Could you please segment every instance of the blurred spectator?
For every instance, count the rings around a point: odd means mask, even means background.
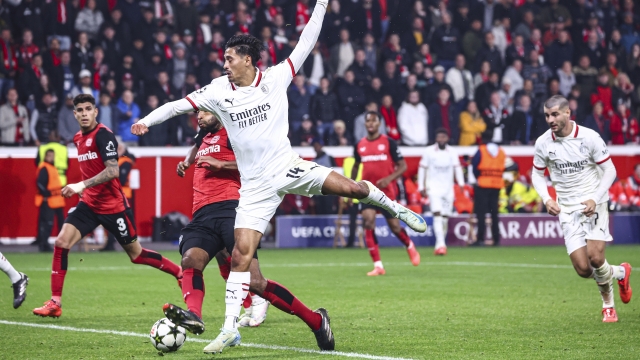
[[[510,127],[508,126],[509,114],[506,109],[501,106],[499,91],[495,91],[490,94],[490,102],[488,107],[483,112],[483,118],[487,126],[485,133],[487,133],[486,137],[496,144],[501,144],[508,138],[505,129]]]
[[[495,43],[495,38],[493,33],[487,32],[484,36],[484,43],[477,53],[475,59],[475,67],[476,71],[479,71],[482,63],[486,61],[490,64],[491,71],[494,71],[500,74],[503,72],[503,60],[500,51],[497,47]]]
[[[604,51],[604,47],[601,45],[600,40],[596,31],[590,31],[588,34],[587,40],[583,47],[582,53],[588,56],[590,60],[590,64],[596,68],[599,68],[603,66]]]
[[[559,81],[560,91],[563,96],[567,97],[571,91],[572,87],[576,84],[576,77],[572,70],[571,61],[565,61],[560,69],[556,71]]]
[[[375,101],[373,102],[380,103],[383,96],[388,93],[382,89],[382,82],[379,77],[374,77],[369,85],[365,87],[365,94],[366,102]]]
[[[333,123],[333,128],[327,136],[327,140],[326,142],[328,146],[348,146],[353,144],[353,140],[350,133],[347,131],[346,126],[344,121],[340,120],[335,120]]]
[[[485,0],[484,3],[480,3],[477,7],[477,12],[476,16],[482,21],[483,25],[483,29],[486,33],[486,31],[490,31],[495,19],[498,19],[495,15],[495,10],[496,0]]]
[[[500,104],[503,109],[506,109],[509,114],[512,114],[513,110],[514,99],[512,95],[511,86],[511,81],[509,78],[503,77],[501,89],[499,90],[500,100]]]
[[[290,122],[297,122],[302,121],[303,116],[308,115],[310,110],[311,96],[309,89],[305,82],[306,81],[305,76],[299,74],[293,79],[292,86],[290,86],[287,92],[287,96],[289,101],[289,105],[288,114]]]
[[[611,98],[612,105],[624,104],[627,109],[632,109],[636,108],[640,105],[640,101],[638,93],[634,84],[630,80],[626,73],[619,73],[615,79],[614,84],[612,91],[612,100]]]
[[[543,24],[546,28],[550,28],[554,24],[559,23],[563,23],[565,27],[571,26],[572,19],[569,10],[563,5],[559,4],[559,0],[549,0],[549,5],[542,9],[540,15],[540,19]]]
[[[381,59],[383,62],[392,61],[394,62],[397,68],[404,78],[404,73],[406,65],[410,62],[410,58],[406,52],[406,49],[402,48],[400,42],[400,38],[398,34],[393,33],[389,35],[387,42],[381,51]]]
[[[425,104],[432,104],[437,101],[439,92],[443,88],[448,89],[450,94],[453,93],[451,86],[445,82],[445,70],[443,66],[437,65],[434,69],[434,77],[430,85],[425,88],[424,93],[422,97],[422,102]]]
[[[610,86],[611,79],[609,74],[606,70],[602,70],[598,73],[598,77],[597,79],[598,83],[596,89],[591,95],[591,105],[593,106],[596,102],[600,102],[603,107],[603,116],[609,121],[613,115],[612,93],[612,89]]]
[[[320,85],[321,79],[329,74],[328,67],[324,63],[320,49],[320,43],[316,41],[316,43],[310,54],[305,61],[303,65],[302,69],[305,75],[308,79],[309,84],[312,88],[314,92]]]
[[[180,42],[174,48],[174,56],[171,63],[170,72],[172,75],[172,79],[171,83],[174,88],[178,89],[183,87],[186,77],[187,73],[192,71],[191,65],[188,60],[186,56],[186,48],[184,44]]]
[[[2,66],[0,66],[0,95],[4,96],[5,90],[15,86],[14,79],[18,70],[19,63],[18,62],[18,54],[15,49],[15,46],[12,39],[10,29],[2,29],[0,39],[0,50],[3,52],[0,54],[2,62]]]
[[[340,105],[340,109],[342,114],[342,118],[348,126],[349,130],[353,128],[353,122],[356,116],[362,112],[365,101],[365,95],[363,89],[358,86],[354,83],[355,78],[352,71],[348,70],[345,73],[344,79],[338,84],[337,91],[338,101]]]
[[[522,21],[515,27],[514,32],[517,36],[522,36],[524,41],[528,41],[530,38],[532,29],[536,26],[534,22],[535,17],[534,16],[534,12],[528,9],[526,4],[520,8],[521,9],[525,9],[522,16]],[[535,0],[527,3],[528,4],[535,4]]]
[[[471,24],[473,20],[472,15],[470,12],[469,2],[465,1],[458,2],[456,11],[453,16],[453,23],[455,28],[458,29],[460,35],[464,36],[467,31],[471,28]],[[462,43],[462,37],[459,42]]]
[[[48,142],[51,132],[56,131],[57,129],[57,109],[56,105],[57,99],[51,93],[43,93],[41,98],[40,105],[32,112],[30,120],[31,124],[31,137],[34,141],[35,145],[38,146],[42,143]]]
[[[379,1],[367,0],[363,0],[359,5],[355,5],[355,7],[352,11],[352,16],[349,25],[350,30],[356,40],[361,40],[365,33],[372,33],[375,38],[378,39],[382,36],[381,20],[381,7]]]
[[[531,98],[527,95],[521,96],[506,130],[508,142],[512,145],[533,145],[538,137],[546,130],[542,121],[536,112],[531,108]]]
[[[548,53],[554,55],[546,57],[546,61],[551,71],[554,72],[558,71],[562,67],[565,62],[572,62],[574,55],[574,50],[573,45],[570,41],[570,38],[568,32],[563,30],[559,34],[558,39],[553,42],[547,49]]]
[[[505,55],[505,64],[513,64],[514,61],[517,60],[523,61],[525,59],[526,51],[524,44],[524,38],[520,35],[516,35],[514,38],[512,43],[506,48]]]
[[[139,139],[139,144],[142,146],[163,146],[170,145],[171,141],[169,131],[169,122],[164,122],[149,128],[149,132]],[[141,117],[142,118],[150,113],[159,107],[159,101],[156,95],[151,94],[147,96],[147,100],[142,112]]]
[[[626,195],[630,204],[629,211],[640,211],[640,164],[636,164],[634,167],[634,173],[628,178],[622,180],[622,184]]]
[[[494,36],[494,40],[497,47],[501,55],[502,59],[504,59],[506,54],[506,50],[510,43],[511,36],[510,33],[510,20],[508,17],[504,17],[495,23],[491,31]]]
[[[312,140],[319,137],[318,131],[315,127],[313,122],[309,116],[305,114],[302,118],[300,128],[294,129],[292,135],[291,142],[293,146],[309,146],[312,144]]]
[[[540,212],[542,208],[542,201],[533,187],[523,183],[517,179],[519,174],[517,163],[513,163],[511,166],[506,168],[503,174],[504,187],[500,189],[499,208],[499,213],[533,213]]]
[[[619,123],[619,129],[622,134],[624,144],[640,144],[640,125],[637,120],[632,114],[629,108],[621,101],[617,106],[617,111],[615,117]],[[611,127],[613,135],[614,129],[613,119],[612,121]]]
[[[84,69],[79,72],[78,78],[80,79],[79,84],[73,87],[70,93],[74,97],[80,94],[87,94],[92,96],[97,99],[99,96],[99,91],[93,88],[93,81],[91,71]]]
[[[78,40],[75,44],[71,50],[71,62],[72,70],[74,74],[78,74],[81,70],[88,69],[93,62],[93,52],[92,52],[87,33],[83,32],[80,32],[77,38]]]
[[[423,65],[423,67],[429,66],[430,67],[434,65],[436,58],[436,56],[431,54],[430,49],[430,47],[428,43],[423,43],[420,47],[419,51],[414,54],[414,60],[418,61],[419,62]]]
[[[383,129],[381,126],[380,132],[386,130],[387,135],[394,140],[399,141],[401,137],[400,138],[400,133],[398,128],[397,115],[396,111],[393,105],[393,101],[391,95],[384,95],[381,102],[380,112],[382,116],[382,120],[386,125],[386,129]]]
[[[609,52],[608,54],[607,52],[605,59],[605,63],[602,69],[607,71],[612,79],[615,79],[617,76],[621,71],[621,70],[618,66],[618,60],[617,55],[613,52]]]
[[[450,101],[451,96],[449,90],[446,88],[442,88],[438,93],[438,98],[436,102],[428,106],[428,133],[429,143],[435,143],[436,129],[443,128],[450,134],[449,139],[449,144],[457,144],[459,140],[459,128],[458,123],[459,113],[456,107]]]
[[[438,64],[443,66],[446,70],[454,66],[456,56],[461,50],[460,46],[461,36],[457,28],[453,27],[451,16],[448,12],[443,12],[441,15],[442,21],[442,25],[438,27],[432,35],[431,46],[432,48],[436,49],[435,53],[437,57]]]
[[[403,101],[401,87],[402,89],[402,83],[400,74],[397,70],[397,66],[395,61],[390,59],[384,62],[384,68],[383,73],[379,76],[382,83],[382,91],[385,93],[391,94],[394,100],[394,105],[398,105]]]
[[[196,31],[196,27],[199,21],[198,10],[192,5],[190,0],[178,0],[178,4],[175,8],[175,26],[176,32],[181,34],[188,30],[193,33]]]
[[[355,57],[355,45],[350,40],[349,30],[345,29],[340,29],[340,43],[331,48],[330,61],[332,70],[340,77],[343,77],[345,72],[353,62]]]
[[[480,70],[475,74],[474,79],[474,90],[475,90],[481,85],[484,83],[489,81],[491,71],[491,67],[488,61],[483,61],[481,65]],[[476,99],[478,98],[474,96]]]
[[[330,91],[330,83],[329,78],[323,77],[320,82],[320,89],[312,96],[309,113],[312,119],[318,124],[323,123],[328,124],[339,117],[338,112],[339,107],[337,98],[335,93]]]
[[[537,50],[531,50],[529,53],[529,62],[524,65],[522,73],[524,79],[532,80],[533,86],[533,90],[536,95],[546,99],[547,95],[547,82],[553,76],[548,66],[540,63],[539,54]]]
[[[480,144],[481,135],[485,131],[487,126],[479,111],[475,101],[471,101],[466,105],[466,110],[461,113],[459,119],[460,136],[459,145],[462,146],[470,146]]]
[[[101,40],[99,43],[100,47],[104,50],[105,57],[104,61],[110,69],[116,69],[119,64],[120,60],[125,53],[124,43],[123,45],[120,40],[116,38],[116,33],[112,24],[108,24],[103,28]],[[131,58],[129,54],[125,56]],[[131,59],[131,63],[133,63],[133,59]]]
[[[377,74],[378,51],[374,36],[370,33],[367,33],[363,39],[363,44],[362,49],[365,53],[365,63]]]
[[[92,40],[96,39],[97,35],[102,24],[104,20],[102,13],[96,9],[96,0],[87,0],[84,8],[78,12],[78,14],[75,20],[75,27],[76,31],[85,32]]]
[[[523,67],[521,59],[515,59],[512,64],[512,65],[508,67],[504,74],[503,79],[504,80],[508,79],[510,82],[510,86],[509,97],[514,97],[516,92],[522,89],[524,85],[524,80],[521,74]]]
[[[17,58],[19,63],[19,67],[23,70],[29,67],[31,64],[33,57],[40,52],[39,46],[33,43],[34,38],[33,33],[30,29],[24,29],[22,36],[22,42],[17,49]]]
[[[130,129],[133,124],[139,121],[141,113],[138,105],[134,102],[133,93],[126,89],[122,94],[117,104],[118,109],[120,114],[120,118],[118,123],[118,127],[116,132],[126,144],[128,142],[137,144],[139,138],[131,133]]]
[[[4,145],[23,145],[28,144],[31,139],[28,114],[26,109],[23,105],[19,103],[19,97],[16,89],[11,89],[7,92],[6,101],[0,108],[0,129],[1,133],[0,142]]]
[[[104,125],[115,133],[118,130],[120,115],[119,111],[116,105],[112,103],[112,99],[109,94],[104,92],[100,94],[99,103],[97,104],[98,112],[98,122]]]
[[[356,117],[354,121],[353,138],[356,143],[361,139],[367,136],[367,130],[365,124],[366,114],[370,112],[378,112],[378,107],[377,103],[373,102],[368,102],[365,106],[364,112]],[[387,134],[387,128],[385,124],[385,119],[381,117],[381,123],[379,131],[380,134]]]
[[[35,54],[32,59],[28,68],[25,68],[19,79],[19,83],[20,97],[22,102],[27,103],[27,101],[34,101],[35,95],[40,85],[40,79],[43,74],[44,76],[44,70],[42,60],[42,56],[39,54]],[[31,109],[33,109],[33,105],[26,104]]]
[[[603,105],[601,101],[597,101],[593,106],[592,114],[586,117],[583,125],[597,132],[607,144],[610,144],[611,138],[610,124],[610,120],[606,118],[603,114]]]
[[[79,125],[76,120],[73,112],[74,108],[73,101],[74,95],[70,93],[65,97],[65,103],[60,109],[58,113],[58,132],[60,137],[64,143],[71,143],[75,135],[80,129]]]
[[[153,90],[149,92],[156,95],[159,100],[161,105],[176,100],[177,96],[177,91],[173,85],[169,81],[169,76],[167,71],[159,71],[157,75]]]
[[[455,66],[449,69],[446,74],[446,82],[451,88],[453,92],[453,100],[457,105],[461,109],[465,107],[467,102],[473,99],[473,80],[471,72],[465,69],[465,58],[462,54],[458,54],[455,59]]]
[[[340,35],[339,30],[347,26],[350,19],[349,14],[341,9],[341,5],[339,0],[331,0],[325,16],[321,32],[321,36],[328,47],[331,48],[340,41]]]
[[[489,76],[489,81],[483,83],[476,89],[474,97],[478,105],[478,107],[483,109],[489,107],[490,103],[491,94],[495,92],[497,93],[500,89],[499,85],[499,81],[500,77],[497,73],[492,71]],[[498,97],[499,100],[499,94]]]
[[[591,62],[589,56],[585,55],[581,55],[578,66],[574,66],[573,71],[576,76],[576,83],[580,86],[580,90],[585,94],[589,94],[594,91],[596,87],[596,83],[598,72],[596,68],[591,66]]]
[[[413,91],[408,94],[407,99],[401,106],[398,111],[398,126],[401,136],[403,144],[411,146],[423,146],[428,144],[429,137],[428,130],[429,115],[427,109],[424,104],[420,102],[420,97],[418,91]]]
[[[366,55],[363,49],[358,49],[355,53],[355,60],[348,69],[354,73],[356,86],[357,85],[362,88],[370,83],[375,74],[371,68],[365,63]]]
[[[335,214],[337,211],[337,202],[338,198],[335,196],[318,196],[313,198],[313,201],[315,205],[315,214]],[[331,168],[337,167],[337,163],[333,157],[324,152],[323,148],[324,144],[323,140],[319,138],[314,138],[312,143],[316,156],[313,161],[319,165]]]

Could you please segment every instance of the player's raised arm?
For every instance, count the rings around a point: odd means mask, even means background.
[[[154,110],[144,118],[131,126],[131,133],[138,136],[143,135],[149,131],[148,127],[159,124],[176,116],[188,113],[197,109],[194,108],[193,102],[189,101],[188,98],[178,100],[165,104]]]
[[[315,45],[321,30],[322,25],[328,3],[328,0],[318,0],[314,9],[312,16],[302,32],[298,42],[288,59],[292,67],[295,74],[300,68],[312,50]]]

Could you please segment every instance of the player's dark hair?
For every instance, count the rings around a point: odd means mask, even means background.
[[[80,94],[76,96],[75,96],[73,100],[74,107],[78,105],[79,104],[88,102],[95,106],[96,102],[94,97],[92,95],[88,94]]]
[[[371,115],[374,116],[376,116],[380,122],[382,121],[383,117],[380,112],[374,111],[367,111],[365,114],[365,121],[367,117]]]
[[[253,65],[255,66],[257,62],[260,58],[260,53],[264,48],[263,44],[260,40],[253,36],[244,34],[239,35],[235,35],[230,38],[226,44],[225,49],[234,48],[236,53],[241,56],[250,56]]]
[[[447,134],[445,135],[450,136],[449,130],[443,127],[438,127],[435,132],[436,136],[439,134]]]
[[[555,95],[551,97],[546,101],[545,100],[544,106],[545,108],[550,109],[557,106],[558,106],[560,111],[561,110],[568,108],[569,104],[567,99],[563,96],[559,95]]]

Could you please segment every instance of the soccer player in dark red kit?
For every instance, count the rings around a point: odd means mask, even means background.
[[[396,180],[401,177],[407,168],[406,163],[399,150],[396,141],[378,132],[381,124],[381,115],[376,112],[366,112],[365,117],[365,125],[367,132],[367,136],[361,139],[355,146],[354,152],[355,162],[351,176],[355,180],[359,166],[363,163],[362,180],[367,180],[374,184],[390,199],[396,199],[399,191]],[[361,213],[363,220],[365,232],[365,240],[374,264],[374,269],[366,274],[370,276],[384,275],[386,272],[381,261],[377,238],[375,232],[375,221],[377,212],[380,211],[386,219],[391,231],[405,246],[412,264],[417,267],[420,263],[420,256],[408,234],[400,225],[400,221],[387,211],[372,205],[361,203]]]
[[[95,105],[95,98],[90,95],[82,94],[74,98],[74,115],[80,126],[80,130],[74,137],[74,142],[78,150],[78,160],[83,181],[65,186],[62,190],[62,195],[67,198],[77,194],[81,199],[74,211],[70,212],[55,242],[51,279],[51,299],[45,302],[44,306],[33,310],[33,314],[45,317],[60,317],[62,312],[61,298],[64,281],[67,271],[69,249],[81,239],[100,225],[113,234],[135,264],[142,264],[154,267],[174,276],[181,285],[182,271],[180,267],[156,252],[142,248],[138,241],[133,213],[123,193],[119,179],[118,155],[117,150],[118,144],[112,131],[102,124],[97,123],[98,110]]]
[[[232,253],[235,242],[233,234],[237,208],[239,200],[240,177],[232,148],[226,130],[212,113],[200,110],[198,114],[198,122],[201,129],[197,139],[198,144],[192,148],[185,161],[178,165],[178,174],[182,175],[191,163],[196,163],[193,185],[194,189],[193,220],[181,232],[180,248],[184,273],[182,290],[188,311],[172,304],[165,304],[163,310],[166,316],[173,322],[196,334],[201,334],[206,329],[201,314],[205,289],[202,271],[215,255],[221,265],[221,273],[227,277],[229,269],[219,254],[225,250]],[[256,251],[253,256],[250,267],[250,291],[259,295],[253,298],[254,302],[267,300],[283,312],[297,316],[313,329],[319,315],[310,309],[300,301],[287,289],[277,282],[265,279],[261,273]],[[266,314],[266,308],[260,308],[264,311],[252,315],[255,322],[263,319]],[[209,346],[204,349],[205,353],[222,352]]]

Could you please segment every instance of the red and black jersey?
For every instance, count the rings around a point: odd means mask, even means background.
[[[229,170],[211,171],[206,168],[197,166],[194,171],[193,186],[194,192],[192,213],[207,205],[228,200],[239,200],[240,178],[239,170]],[[196,163],[201,156],[210,156],[221,161],[236,161],[226,129],[223,128],[214,132],[209,132],[205,130],[201,130],[196,137],[196,142],[199,146],[195,159]]]
[[[362,175],[362,179],[369,181],[375,185],[377,181],[390,175],[395,171],[396,162],[403,159],[396,142],[392,139],[385,135],[381,135],[374,140],[370,140],[366,137],[362,138],[356,145],[354,151],[355,161],[363,164]],[[381,189],[391,200],[396,199],[398,192],[397,183],[393,181],[385,188]]]
[[[102,124],[98,124],[97,127],[90,132],[85,134],[78,132],[74,137],[74,142],[78,151],[78,160],[83,181],[92,178],[101,172],[107,167],[103,163],[113,159],[118,160],[118,155],[117,151],[118,145],[117,141],[112,131]],[[87,204],[92,211],[98,214],[111,214],[123,212],[129,205],[123,193],[120,182],[118,178],[115,178],[110,181],[87,188],[83,192],[81,201]]]

